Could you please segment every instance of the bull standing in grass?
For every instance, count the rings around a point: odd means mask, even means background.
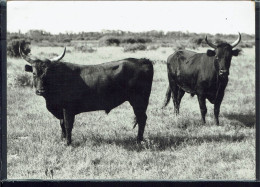
[[[75,115],[84,112],[102,110],[108,113],[114,108],[128,100],[133,108],[138,126],[138,134],[137,138],[138,142],[142,141],[147,117],[146,112],[149,100],[152,85],[153,75],[153,66],[151,61],[147,59],[138,59],[130,58],[122,60],[95,65],[81,65],[64,62],[59,62],[64,56],[66,51],[66,47],[62,55],[52,59],[41,59],[25,55],[20,48],[20,52],[21,56],[32,65],[25,65],[25,71],[33,73],[33,78],[34,86],[36,89],[36,94],[45,98],[47,108],[55,117],[59,119],[62,132],[62,138],[66,138],[68,146],[71,142],[71,136]]]
[[[169,103],[171,95],[172,95],[175,113],[178,114],[181,101],[182,97],[184,96],[185,92],[190,93],[192,96],[197,95],[201,113],[203,123],[205,123],[205,116],[207,112],[206,103],[207,98],[214,106],[214,113],[216,124],[219,125],[219,116],[220,106],[224,96],[224,92],[228,82],[229,68],[230,68],[232,56],[238,56],[240,50],[237,49],[233,50],[234,47],[238,45],[241,39],[241,36],[239,32],[239,37],[233,44],[223,43],[216,45],[208,41],[206,36],[205,39],[208,45],[215,50],[208,50],[207,53],[197,53],[192,51],[184,50],[178,50],[173,54],[168,57],[167,61],[167,65],[169,85],[164,103],[164,107]]]

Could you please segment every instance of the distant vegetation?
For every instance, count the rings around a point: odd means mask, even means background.
[[[16,57],[20,55],[17,53],[18,45],[18,40],[23,40],[23,44],[27,42],[34,45],[46,47],[53,46],[51,47],[60,46],[75,46],[75,50],[93,52],[96,50],[91,50],[89,46],[86,50],[86,44],[95,41],[97,46],[120,46],[124,47],[124,50],[132,50],[129,48],[135,48],[138,46],[144,46],[139,44],[147,44],[156,46],[167,47],[172,47],[175,49],[184,48],[188,48],[195,49],[199,47],[203,47],[207,46],[204,39],[207,34],[209,40],[217,43],[221,41],[232,42],[237,39],[237,33],[225,35],[223,34],[217,34],[215,35],[203,33],[198,34],[194,33],[176,31],[168,32],[158,31],[136,32],[130,32],[109,30],[105,30],[101,32],[89,32],[69,33],[71,32],[56,34],[52,34],[48,32],[41,30],[31,30],[26,33],[13,33],[7,32],[8,46],[8,55],[12,57]],[[242,48],[252,48],[254,45],[255,36],[243,33],[242,34],[242,40],[239,46]],[[79,49],[77,43],[78,43],[83,43]],[[31,52],[29,50],[24,52]],[[132,46],[130,44],[136,44]],[[144,47],[142,47],[143,51]]]

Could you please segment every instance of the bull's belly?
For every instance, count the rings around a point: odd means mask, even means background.
[[[120,105],[126,101],[128,101],[129,96],[125,93],[112,93],[114,94],[106,95],[86,95],[79,97],[74,97],[59,99],[48,99],[47,106],[48,109],[56,118],[61,119],[63,114],[62,112],[63,108],[68,108],[73,111],[74,114],[78,114],[80,113],[93,111],[104,110],[108,113],[114,108]]]
[[[196,93],[195,90],[191,89],[190,87],[181,85],[181,87],[179,84],[179,87],[183,90],[188,93],[195,94]]]
[[[96,111],[101,110],[105,110],[107,114],[108,113],[113,109],[120,105],[126,101],[127,101],[127,99],[121,98],[122,99],[118,98],[117,99],[113,98],[115,99],[104,99],[88,101],[81,101],[81,103],[80,104],[75,106],[75,110],[76,114],[84,112]]]
[[[199,93],[201,92],[195,89],[197,88],[194,88],[189,85],[184,83],[180,84],[178,83],[179,88],[180,88],[187,93],[198,95],[198,93]],[[205,94],[207,99],[213,104],[215,103],[215,99],[217,90],[213,88],[209,88],[206,90],[209,90],[203,93]]]
[[[177,81],[177,83],[178,87],[182,89],[184,91],[188,93],[195,94],[196,92],[195,88],[194,88],[189,84],[179,81]]]

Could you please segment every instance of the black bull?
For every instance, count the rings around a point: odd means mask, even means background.
[[[239,37],[233,44],[223,43],[216,45],[209,42],[206,36],[206,41],[208,45],[215,49],[214,51],[208,49],[207,53],[198,53],[186,50],[180,50],[169,56],[167,60],[167,65],[169,85],[164,103],[164,107],[168,104],[172,94],[173,101],[175,113],[178,114],[181,100],[185,93],[186,92],[191,94],[192,96],[197,95],[201,112],[202,120],[205,124],[205,116],[207,112],[206,103],[207,98],[214,106],[214,113],[216,124],[219,125],[218,115],[219,117],[220,106],[224,96],[224,92],[228,82],[229,68],[230,68],[232,56],[236,56],[240,53],[238,49],[232,50],[241,40],[241,36],[239,32]]]
[[[107,113],[114,108],[128,100],[133,108],[138,126],[138,133],[137,140],[142,142],[147,117],[146,112],[149,100],[152,85],[153,75],[153,67],[152,62],[146,59],[138,59],[130,58],[122,60],[95,65],[81,65],[63,62],[59,62],[65,54],[66,49],[62,55],[53,59],[40,59],[27,56],[20,50],[21,56],[32,65],[25,65],[25,70],[33,73],[34,85],[36,89],[36,94],[44,97],[46,101],[46,107],[56,118],[60,119],[60,124],[62,131],[62,138],[66,138],[68,146],[71,142],[71,136],[75,115],[83,112],[103,110]]]

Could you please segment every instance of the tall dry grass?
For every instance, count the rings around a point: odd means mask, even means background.
[[[99,47],[96,53],[85,53],[74,51],[72,47],[68,47],[72,52],[65,55],[64,60],[74,63],[87,64],[96,64],[130,57],[151,59],[154,63],[154,78],[150,100],[147,112],[148,118],[144,136],[146,141],[140,145],[136,144],[137,128],[132,129],[134,116],[131,106],[127,102],[114,109],[107,115],[102,111],[83,113],[76,116],[72,137],[72,146],[66,146],[64,142],[60,140],[60,130],[59,121],[47,111],[44,99],[36,95],[34,89],[27,87],[8,85],[7,111],[8,173],[8,179],[25,179],[30,178],[41,179],[137,179],[154,180],[158,179],[171,180],[198,180],[202,179],[223,180],[250,180],[255,179],[255,66],[254,49],[245,49],[242,55],[233,59],[230,71],[230,79],[220,111],[220,127],[214,124],[213,106],[207,101],[208,111],[206,119],[207,125],[201,125],[199,106],[196,97],[192,98],[186,93],[182,100],[179,117],[174,116],[172,101],[165,110],[160,110],[168,84],[166,64],[166,59],[173,51],[172,47],[161,47],[156,50],[148,51],[139,51],[135,53],[123,52],[122,47]],[[26,62],[21,59],[8,58],[8,82],[14,82],[11,78],[17,74],[28,75],[24,71],[24,66]],[[38,55],[42,52],[49,54],[54,53],[59,54],[64,50],[60,47],[39,47],[31,46],[32,54]],[[198,48],[198,52],[206,52],[207,48]]]

